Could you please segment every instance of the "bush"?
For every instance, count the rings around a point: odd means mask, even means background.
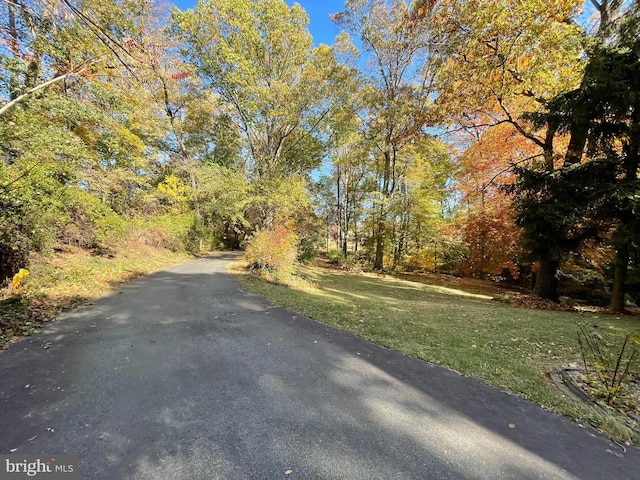
[[[41,249],[43,240],[37,227],[37,217],[28,201],[19,198],[13,199],[0,195],[0,286],[14,275],[22,268],[28,266],[29,253]]]
[[[67,217],[61,220],[59,238],[61,242],[87,249],[92,248],[104,248],[113,238],[121,238],[125,235],[126,221],[116,213],[107,205],[88,192],[80,189],[70,188],[66,191],[63,208]]]
[[[174,251],[180,251],[186,248],[187,240],[190,234],[190,230],[194,222],[194,216],[191,212],[181,214],[167,214],[146,219],[137,219],[132,222],[133,230],[132,235],[138,240],[147,245],[157,248],[164,248]]]
[[[345,260],[345,256],[341,250],[333,249],[327,253],[327,256],[330,264],[335,265],[342,265]]]
[[[143,244],[159,249],[166,249],[175,252],[177,252],[181,250],[183,246],[181,241],[173,236],[168,231],[161,228],[147,228],[131,235],[135,240]]]
[[[298,261],[303,264],[308,265],[313,264],[319,253],[319,249],[323,246],[325,241],[324,234],[324,219],[319,218],[315,213],[311,213],[303,215],[296,219],[294,228],[298,239]]]
[[[640,332],[631,333],[620,328],[610,327],[606,330],[591,328],[582,322],[578,330],[578,341],[585,371],[587,377],[586,381],[592,395],[596,399],[604,401],[608,406],[613,406],[625,393],[628,379],[640,373]]]
[[[193,221],[184,238],[184,243],[186,251],[194,255],[198,255],[206,250],[205,244],[210,243],[211,237],[208,230],[199,218],[194,217]]]
[[[610,300],[610,294],[607,288],[607,281],[602,273],[593,267],[577,264],[567,264],[558,270],[558,276],[560,287],[560,294],[576,300],[586,301],[590,304],[604,307],[608,305]]]
[[[341,250],[334,250],[336,249],[328,251],[327,256],[330,264],[338,266],[343,270],[355,272],[361,272],[367,270],[366,266],[368,262],[367,253],[363,251],[354,252],[350,252],[345,256]]]
[[[260,230],[256,232],[250,240],[245,252],[245,256],[252,270],[265,271],[272,273],[291,273],[297,257],[297,236],[284,226],[279,225],[270,230]]]
[[[298,256],[298,261],[305,265],[312,265],[315,261],[318,255],[318,251],[315,245],[305,242],[301,242],[300,248],[300,252]]]

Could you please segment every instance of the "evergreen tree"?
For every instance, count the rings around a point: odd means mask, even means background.
[[[576,125],[583,125],[585,157],[576,162],[574,156],[561,167],[555,170],[531,167],[518,169],[520,181],[514,186],[519,212],[517,221],[524,228],[523,239],[533,258],[552,266],[537,280],[536,293],[544,298],[558,300],[558,288],[555,272],[566,254],[575,249],[586,238],[596,236],[609,236],[615,254],[613,287],[611,309],[621,312],[624,308],[625,285],[630,257],[633,249],[637,246],[640,227],[637,217],[638,204],[640,131],[640,41],[638,36],[639,12],[631,10],[619,21],[614,40],[596,40],[589,52],[589,59],[580,88],[553,99],[548,113],[530,116],[536,123],[551,122],[557,125],[559,133],[568,132],[575,141]]]

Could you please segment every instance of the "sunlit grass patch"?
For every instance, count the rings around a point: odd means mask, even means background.
[[[436,292],[448,295],[455,295],[486,300],[492,300],[493,297],[486,295],[479,294],[467,292],[460,290],[447,287],[440,286],[434,285],[426,285],[430,289]]]

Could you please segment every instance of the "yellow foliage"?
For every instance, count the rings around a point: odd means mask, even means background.
[[[24,289],[25,287],[23,283],[25,279],[29,276],[30,273],[28,269],[21,268],[17,274],[13,278],[11,282],[11,287],[14,292],[18,292]]]
[[[86,125],[80,125],[74,129],[74,133],[83,140],[86,144],[92,145],[96,143],[98,139],[94,131],[90,130]]]
[[[160,183],[157,188],[158,192],[165,194],[174,202],[183,203],[187,201],[190,192],[190,188],[182,183],[180,179],[174,175],[169,175],[164,182]]]
[[[284,225],[277,225],[271,230],[260,230],[255,232],[245,252],[245,257],[248,261],[252,269],[286,274],[291,272],[295,263],[297,255],[297,236]]]
[[[146,147],[143,141],[139,136],[134,133],[129,129],[122,125],[116,126],[116,131],[122,141],[129,145],[139,153],[143,153],[146,149]]]

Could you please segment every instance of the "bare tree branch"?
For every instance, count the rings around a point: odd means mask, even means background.
[[[89,69],[91,65],[95,64],[105,56],[103,56],[91,62],[90,63],[66,73],[58,76],[30,89],[25,92],[1,107],[0,108],[0,116],[4,114],[14,106],[31,95],[41,90],[65,79],[72,76],[80,75]]]

